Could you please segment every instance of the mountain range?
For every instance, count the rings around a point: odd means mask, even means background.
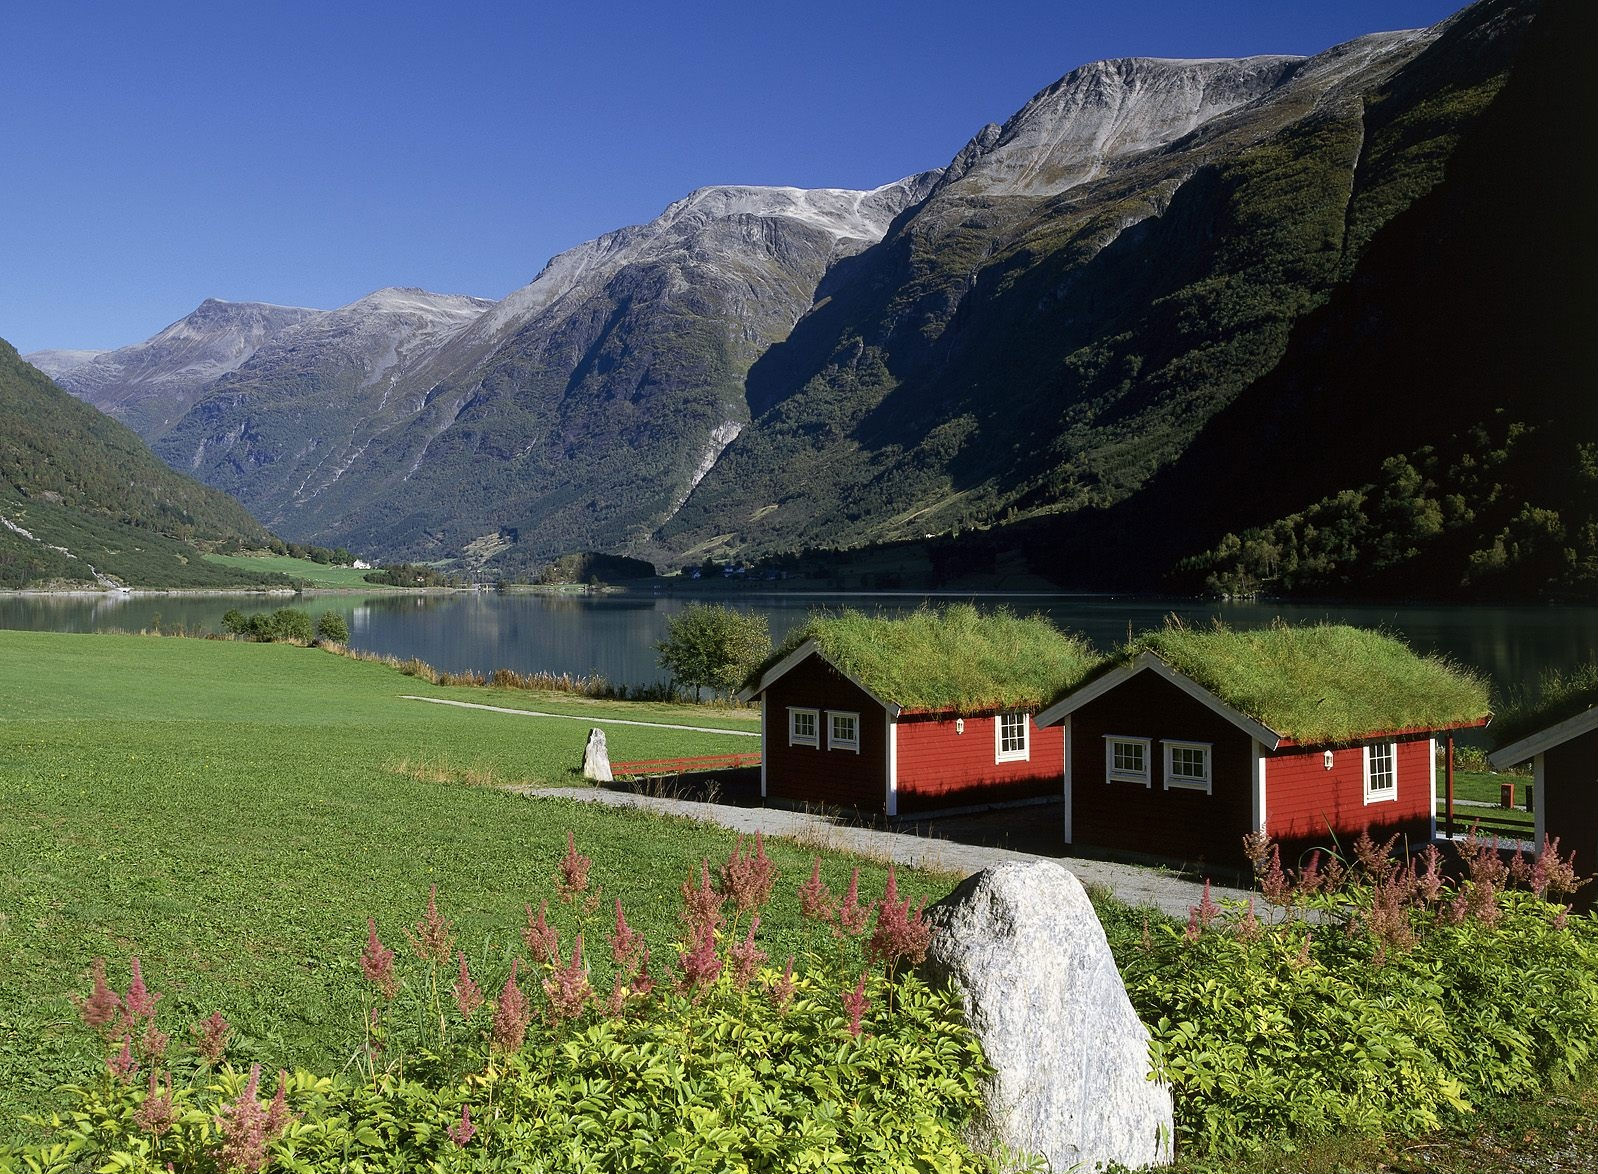
[[[1593,210],[1591,185],[1558,207],[1534,190],[1532,176],[1589,186],[1592,143],[1524,120],[1588,121],[1590,67],[1567,48],[1588,18],[1579,4],[1485,0],[1428,29],[1371,34],[1312,57],[1100,61],[1069,72],[1002,124],[984,127],[945,165],[871,191],[713,186],[692,193],[647,224],[618,230],[562,254],[501,302],[391,288],[331,312],[209,301],[147,342],[112,352],[42,352],[28,357],[73,392],[137,428],[167,463],[231,493],[281,535],[411,560],[450,558],[509,574],[577,549],[637,554],[666,565],[951,538],[1024,548],[1029,574],[1064,585],[1144,585],[1227,537],[1375,482],[1383,462],[1480,427],[1545,429],[1579,445],[1595,430],[1584,343],[1516,256],[1550,248],[1574,283],[1557,297],[1593,306],[1584,231],[1567,209]],[[1473,337],[1470,371],[1402,343],[1436,328],[1437,306],[1510,308]],[[1513,371],[1538,369],[1536,389],[1485,388],[1472,371]],[[1416,266],[1448,271],[1448,289],[1417,280]]]

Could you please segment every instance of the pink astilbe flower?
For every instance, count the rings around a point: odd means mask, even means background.
[[[535,917],[530,903],[526,905],[527,923],[521,934],[522,940],[537,962],[552,965],[560,960],[560,952],[557,933],[546,921],[548,902],[543,901]]]
[[[257,1099],[261,1066],[257,1063],[252,1066],[247,1084],[234,1101],[224,1106],[216,1121],[222,1144],[218,1157],[220,1165],[225,1169],[248,1171],[252,1174],[263,1169],[268,1159],[267,1149],[272,1139],[267,1129],[268,1111]]]
[[[141,1020],[154,1016],[156,1005],[163,995],[151,992],[146,987],[142,974],[140,960],[136,955],[130,958],[131,977],[129,989],[123,1000],[123,1007],[127,1017],[127,1025],[130,1029],[136,1027]]]
[[[138,1063],[133,1054],[131,1037],[123,1040],[122,1046],[119,1052],[106,1060],[107,1067],[113,1076],[121,1083],[128,1083],[138,1067]]]
[[[1552,927],[1556,930],[1560,931],[1565,930],[1568,926],[1568,916],[1569,908],[1562,906],[1552,922]]]
[[[1243,914],[1234,920],[1231,927],[1233,935],[1240,940],[1251,943],[1259,940],[1263,932],[1255,911],[1255,902],[1251,894]]]
[[[1412,947],[1416,941],[1409,912],[1404,902],[1404,886],[1398,878],[1374,880],[1371,885],[1372,906],[1367,918],[1369,927],[1379,944],[1379,953],[1384,962],[1388,950],[1405,951]]]
[[[513,958],[511,972],[497,1000],[491,1028],[492,1046],[503,1053],[514,1053],[520,1049],[524,1041],[529,1018],[529,1012],[526,1001],[516,981],[519,959]]]
[[[553,1017],[558,1021],[577,1018],[584,1012],[592,998],[592,991],[582,957],[583,937],[580,933],[575,938],[571,961],[567,964],[556,967],[551,977],[543,982],[543,989],[548,1000]]]
[[[278,1083],[275,1095],[272,1101],[267,1107],[263,1128],[268,1138],[277,1138],[291,1122],[297,1118],[289,1109],[287,1103],[287,1090],[289,1079],[287,1071],[279,1069]]]
[[[177,1117],[177,1113],[169,1077],[164,1086],[158,1084],[158,1073],[152,1069],[145,1097],[133,1117],[134,1122],[140,1129],[158,1139],[171,1128]]]
[[[458,953],[458,975],[451,989],[455,1002],[463,1020],[470,1020],[473,1014],[482,1006],[484,999],[481,989],[470,974],[463,951]]]
[[[1367,828],[1354,843],[1353,848],[1356,862],[1367,878],[1372,882],[1389,880],[1398,866],[1393,854],[1398,838],[1396,833],[1380,844],[1375,843]]]
[[[760,918],[758,914],[752,919],[747,936],[743,942],[728,948],[728,958],[732,966],[733,980],[739,991],[747,988],[760,964],[767,959],[767,954],[755,945],[755,936],[760,924]]]
[[[613,960],[617,967],[623,969],[630,969],[644,944],[643,935],[629,926],[626,920],[620,898],[615,898],[615,927],[609,938]]]
[[[910,897],[899,900],[894,869],[890,864],[885,894],[877,906],[877,916],[875,929],[865,948],[866,957],[874,961],[884,963],[891,968],[902,962],[917,964],[924,962],[931,938],[932,927],[924,918],[924,901],[912,911]]]
[[[1314,849],[1292,882],[1295,893],[1301,896],[1312,896],[1323,888],[1323,878],[1320,873],[1320,862],[1322,854],[1319,849]]]
[[[1211,881],[1206,879],[1202,892],[1201,900],[1199,904],[1190,908],[1190,924],[1196,923],[1200,929],[1207,929],[1221,913],[1223,908],[1212,900]]]
[[[823,922],[831,922],[836,915],[833,899],[829,890],[819,873],[820,864],[819,857],[813,857],[812,873],[809,880],[800,886],[798,893],[800,900],[802,917]]]
[[[93,965],[93,984],[90,996],[78,1002],[80,1017],[88,1027],[107,1035],[117,1019],[122,1006],[121,1000],[106,980],[104,958],[95,958]]]
[[[1311,947],[1313,935],[1313,931],[1306,931],[1305,935],[1302,940],[1299,953],[1297,957],[1297,965],[1301,968],[1306,967],[1311,964]]]
[[[678,986],[683,993],[695,995],[704,987],[714,983],[722,972],[723,963],[716,950],[713,932],[702,926],[693,930],[686,950],[680,958]]]
[[[871,916],[871,906],[860,904],[858,897],[858,866],[852,870],[848,889],[844,901],[837,911],[837,924],[842,933],[855,937],[860,936],[868,926]]]
[[[557,890],[562,901],[569,902],[588,889],[589,873],[592,863],[590,858],[576,851],[573,833],[569,831],[567,852],[558,862],[555,880]]]
[[[614,976],[611,990],[604,1000],[603,1006],[605,1015],[610,1018],[616,1018],[621,1014],[631,993],[630,986],[623,976],[619,973]]]
[[[795,958],[791,954],[787,960],[782,976],[775,981],[771,989],[771,997],[773,1004],[779,1012],[785,1013],[793,1000],[796,984],[794,973]]]
[[[848,1030],[851,1036],[858,1039],[862,1033],[862,1017],[870,1005],[865,993],[866,975],[862,973],[854,991],[845,990],[842,995],[842,1006],[848,1017]]]
[[[394,970],[395,954],[381,943],[376,932],[375,919],[369,918],[369,932],[368,941],[360,960],[363,976],[381,991],[385,998],[393,998],[398,989],[398,979]]]
[[[732,900],[736,911],[741,914],[763,906],[768,900],[778,872],[764,852],[763,835],[757,831],[754,852],[746,854],[743,849],[743,839],[739,836],[727,861],[721,868],[719,876],[721,894]]]
[[[1279,906],[1291,904],[1293,890],[1281,865],[1279,845],[1271,845],[1269,860],[1259,877],[1262,894],[1269,903]]]
[[[1574,849],[1563,858],[1559,851],[1560,840],[1557,836],[1551,840],[1545,834],[1542,846],[1538,853],[1531,881],[1534,891],[1545,899],[1558,901],[1573,894],[1590,882],[1593,878],[1579,876],[1576,870]]]
[[[641,959],[638,969],[629,982],[631,992],[635,997],[646,998],[654,991],[656,983],[653,977],[649,972],[650,952],[647,945],[643,947]]]
[[[1194,906],[1190,908],[1189,918],[1183,933],[1184,939],[1190,943],[1197,942],[1203,933],[1203,926],[1200,920],[1198,907]]]
[[[692,872],[680,889],[684,900],[684,909],[681,916],[690,929],[692,938],[702,931],[712,935],[721,923],[721,909],[725,899],[713,889],[708,872],[708,860],[702,860],[698,885],[694,885]]]
[[[1428,844],[1419,854],[1419,859],[1425,868],[1412,870],[1414,878],[1412,893],[1414,897],[1429,906],[1437,901],[1444,885],[1444,878],[1441,871],[1441,855],[1435,845]]]
[[[463,1104],[460,1121],[448,1127],[446,1132],[453,1143],[460,1148],[465,1148],[476,1134],[477,1129],[471,1120],[469,1104]]]
[[[153,1062],[164,1058],[170,1039],[170,1034],[160,1031],[153,1019],[146,1024],[140,1039],[140,1050],[145,1058]]]
[[[218,1012],[213,1012],[210,1017],[191,1026],[191,1033],[196,1037],[194,1045],[196,1051],[207,1065],[215,1066],[222,1060],[226,1052],[230,1030],[229,1022]]]
[[[415,954],[423,961],[438,965],[445,965],[454,951],[455,935],[451,923],[439,914],[436,904],[437,884],[430,887],[425,914],[413,928],[405,930],[406,936]]]

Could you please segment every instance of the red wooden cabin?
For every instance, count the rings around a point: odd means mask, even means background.
[[[1380,840],[1397,833],[1415,849],[1433,840],[1436,821],[1436,732],[1486,723],[1486,712],[1463,721],[1404,727],[1398,722],[1348,731],[1333,741],[1297,738],[1250,715],[1172,667],[1152,650],[1072,691],[1038,715],[1038,725],[1063,731],[1066,749],[1064,834],[1067,844],[1123,854],[1247,868],[1242,836],[1262,828],[1280,844],[1284,864],[1292,868],[1311,846],[1348,846],[1363,830]],[[1324,682],[1306,682],[1306,688],[1323,688]]]
[[[1534,771],[1533,800],[1536,844],[1540,848],[1546,837],[1558,839],[1561,854],[1574,851],[1577,875],[1586,876],[1598,871],[1598,705],[1555,722],[1490,754],[1488,763],[1497,771],[1531,760]],[[1583,908],[1593,908],[1596,887],[1591,884],[1580,891],[1578,904]]]
[[[762,797],[780,805],[823,804],[899,819],[1059,798],[1064,765],[1064,739],[1061,730],[1039,730],[1031,715],[1060,688],[1080,678],[1094,659],[1084,644],[1061,635],[1044,621],[980,615],[967,606],[894,620],[854,617],[848,630],[824,616],[813,620],[793,647],[763,670],[739,696],[744,700],[760,699],[762,714]],[[961,705],[927,705],[927,676],[952,689],[954,680],[971,700]],[[913,643],[920,663],[931,663],[925,678],[903,673],[903,650]],[[1007,625],[1020,625],[1032,642],[1023,648],[1006,647]],[[1015,678],[1026,672],[1053,685],[1017,685]]]

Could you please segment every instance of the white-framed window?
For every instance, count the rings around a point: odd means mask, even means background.
[[[828,749],[833,750],[849,750],[859,753],[859,712],[837,711],[828,710]]]
[[[789,707],[789,745],[819,748],[819,710],[812,708],[803,708]]]
[[[1366,804],[1397,799],[1396,743],[1384,743],[1364,746],[1363,754],[1364,800]]]
[[[995,717],[995,761],[1000,763],[1010,761],[1020,761],[1029,759],[1029,735],[1030,715],[1026,713],[1001,713]]]
[[[1129,782],[1139,783],[1147,787],[1151,786],[1150,754],[1151,739],[1109,735],[1105,739],[1106,783]]]
[[[1164,786],[1168,789],[1174,788],[1200,790],[1207,794],[1212,793],[1211,744],[1187,741],[1167,740],[1162,742],[1164,749]]]

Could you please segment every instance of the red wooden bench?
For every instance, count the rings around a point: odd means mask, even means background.
[[[705,756],[628,761],[612,763],[612,773],[616,778],[655,775],[667,775],[721,769],[733,769],[759,766],[761,761],[761,754],[756,752]]]

